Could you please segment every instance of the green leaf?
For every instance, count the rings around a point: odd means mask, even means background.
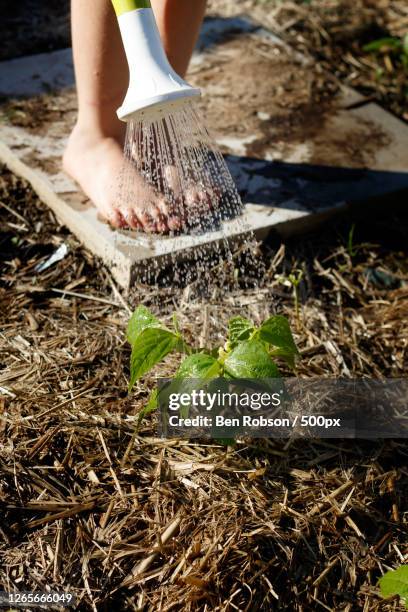
[[[198,353],[187,356],[180,366],[173,381],[173,387],[176,382],[180,381],[181,385],[177,392],[191,394],[194,390],[198,391],[205,388],[209,380],[217,377],[221,370],[221,366],[217,359],[212,356],[205,353]],[[185,406],[183,411],[180,411],[181,416],[187,417],[189,412],[189,406]]]
[[[228,338],[230,342],[231,347],[233,348],[241,341],[248,340],[251,334],[254,330],[254,327],[251,321],[242,317],[238,316],[230,319],[229,323]]]
[[[299,355],[299,353],[293,338],[289,323],[285,316],[277,315],[266,320],[258,330],[258,337],[264,342],[276,348],[272,355],[283,357],[293,368],[294,362],[294,358]]]
[[[129,391],[132,389],[136,381],[149,371],[167,355],[174,350],[183,350],[184,345],[179,336],[167,330],[148,327],[137,336],[137,340],[133,345],[130,363],[130,374]]]
[[[158,408],[158,391],[156,388],[151,394],[149,398],[148,402],[144,408],[140,411],[138,417],[137,426],[139,426],[142,420],[149,414],[154,411]]]
[[[367,44],[363,47],[363,51],[368,52],[375,52],[380,51],[383,49],[389,49],[393,50],[397,49],[401,49],[402,45],[402,41],[400,39],[393,37],[386,37],[373,41],[371,43]]]
[[[227,357],[224,363],[224,368],[227,373],[235,378],[247,378],[251,379],[264,378],[272,378],[279,377],[279,370],[270,357],[264,344],[258,340],[241,341],[236,347]]]
[[[272,357],[278,357],[284,361],[285,361],[288,366],[293,369],[296,365],[295,360],[297,353],[295,354],[292,352],[286,352],[285,350],[281,349],[277,349],[270,351],[271,358]]]
[[[408,605],[408,565],[403,565],[397,569],[388,572],[379,580],[379,584],[382,596],[385,598],[389,597],[393,595],[399,595]]]
[[[220,438],[216,440],[219,443],[224,446],[235,446],[236,444],[236,443],[235,439],[231,438]]]
[[[403,51],[406,56],[408,56],[408,32],[404,37],[402,42],[403,44]]]
[[[150,310],[141,304],[134,312],[131,317],[128,324],[127,331],[127,339],[129,343],[133,346],[137,338],[145,329],[154,327],[155,328],[161,328],[162,326],[161,322],[149,311]]]
[[[180,366],[176,374],[176,378],[192,378],[196,379],[217,377],[220,371],[221,367],[217,359],[210,355],[203,353],[198,353],[187,356]]]
[[[200,381],[195,379],[202,379],[216,377],[219,372],[221,367],[217,360],[209,355],[202,353],[198,353],[189,356],[184,360],[176,374],[175,379],[161,389],[162,396],[161,397],[162,401],[168,401],[168,396],[174,392],[179,392],[191,393],[192,390],[201,387]],[[152,393],[146,406],[140,411],[139,415],[138,424],[146,416],[158,408],[159,390],[155,389]],[[189,386],[180,386],[180,379],[194,379]]]

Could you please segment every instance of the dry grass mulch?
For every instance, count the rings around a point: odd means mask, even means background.
[[[80,610],[326,610],[403,611],[396,599],[382,601],[376,585],[382,573],[407,561],[408,445],[403,441],[264,440],[227,448],[218,444],[156,439],[154,417],[147,419],[139,432],[135,432],[136,419],[154,379],[139,385],[131,398],[126,395],[128,351],[123,335],[130,307],[115,287],[109,273],[58,223],[27,186],[3,169],[0,178],[0,590],[43,590],[46,586],[75,593]],[[283,246],[271,244],[265,255],[266,283],[259,289],[215,295],[208,307],[162,290],[162,316],[169,317],[175,302],[181,326],[192,339],[200,334],[206,319],[209,339],[219,340],[231,311],[247,309],[256,319],[275,309],[290,316],[303,357],[298,375],[403,376],[407,374],[408,269],[404,220],[388,216],[387,224],[379,218],[371,229],[358,223],[353,237],[345,232],[328,231]],[[300,317],[295,319],[292,291],[284,282],[293,268],[303,268],[304,279],[300,287]],[[70,250],[63,260],[40,274],[34,266],[47,258],[64,241]],[[138,287],[134,301],[157,305],[154,287]],[[171,358],[160,374],[172,372]]]

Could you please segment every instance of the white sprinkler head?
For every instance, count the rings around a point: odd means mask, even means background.
[[[192,87],[176,74],[166,57],[152,8],[137,8],[139,9],[126,11],[118,15],[119,26],[129,66],[130,78],[128,92],[122,105],[117,112],[119,119],[125,122],[143,120],[149,121],[174,111],[175,108],[184,104],[191,98],[201,95],[201,91]]]

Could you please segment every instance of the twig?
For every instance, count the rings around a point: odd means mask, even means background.
[[[85,294],[80,293],[66,290],[62,290],[54,288],[51,288],[51,292],[52,291],[59,294],[66,295],[83,299],[89,300],[106,304],[114,306],[118,308],[123,308],[124,306],[123,304],[119,304],[110,300],[94,296],[90,296]]]
[[[161,547],[162,545],[166,544],[168,540],[172,538],[179,526],[181,521],[181,516],[179,516],[174,519],[169,524],[163,533],[160,538],[160,545],[156,545],[153,550],[153,552],[134,567],[131,572],[122,582],[121,586],[128,586],[131,584],[135,577],[138,577],[148,569],[156,557],[161,551]]]
[[[325,497],[325,499],[312,508],[312,510],[305,516],[309,517],[313,516],[321,511],[322,507],[327,503],[339,496],[351,486],[353,485],[353,481],[350,480],[339,487],[331,493]]]
[[[26,225],[29,226],[29,224],[25,218],[3,202],[1,200],[0,202],[0,206],[4,207],[7,211],[21,221]]]

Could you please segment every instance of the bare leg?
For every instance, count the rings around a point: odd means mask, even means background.
[[[63,162],[65,170],[76,180],[104,217],[116,227],[142,228],[148,231],[166,231],[168,224],[161,214],[159,203],[147,215],[136,206],[117,209],[115,203],[117,180],[123,166],[123,143],[126,125],[117,119],[116,111],[123,101],[128,85],[128,69],[117,22],[110,0],[71,0],[73,47],[78,99],[78,119],[68,143]],[[198,34],[205,8],[206,0],[154,0],[153,5],[166,51],[173,66],[182,76],[187,68]],[[146,200],[154,200],[154,194],[147,193]],[[136,175],[134,180],[143,180]]]
[[[184,77],[196,43],[205,12],[206,4],[206,0],[151,0],[153,8],[167,56],[174,69],[180,76]]]

